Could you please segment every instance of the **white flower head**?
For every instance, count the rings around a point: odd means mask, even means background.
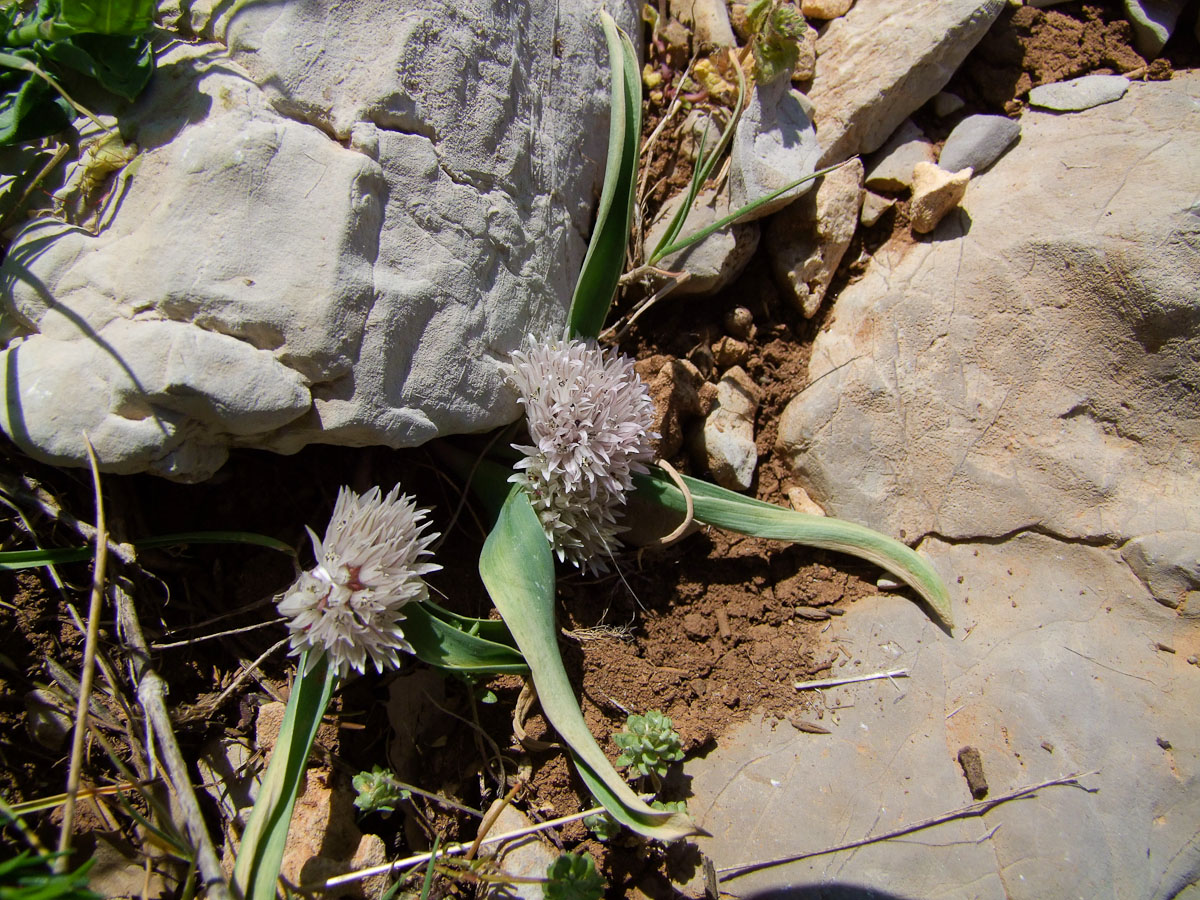
[[[632,474],[648,472],[645,464],[653,460],[653,402],[627,356],[601,350],[594,342],[575,340],[541,344],[530,339],[523,350],[513,352],[510,376],[524,406],[532,445],[513,445],[525,455],[511,480],[524,486],[559,559],[594,572],[607,572],[606,558],[619,543],[615,536],[624,530],[617,522],[625,503],[625,492],[633,488]]]
[[[377,486],[360,496],[346,487],[341,488],[323,541],[307,528],[317,560],[316,567],[302,574],[278,604],[278,611],[289,619],[291,654],[296,655],[307,649],[310,669],[324,651],[330,665],[343,677],[351,668],[364,673],[368,657],[378,671],[399,666],[399,650],[413,652],[402,631],[404,605],[427,598],[428,591],[423,576],[442,567],[422,559],[432,554],[428,547],[438,534],[425,534],[427,509],[418,509],[411,497],[399,495],[399,484],[383,498]]]

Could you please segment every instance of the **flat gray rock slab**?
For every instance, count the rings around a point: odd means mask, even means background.
[[[974,802],[956,758],[964,745],[979,750],[991,800],[1027,786],[1079,773],[1082,786],[1043,787],[1034,797],[1002,803],[981,817],[961,818],[884,842],[752,871],[721,885],[740,894],[805,886],[858,885],[906,898],[965,897],[1028,900],[1050,897],[1170,898],[1200,872],[1200,670],[1184,659],[1200,642],[1197,628],[1150,598],[1114,552],[1027,534],[997,545],[952,545],[932,540],[922,548],[955,590],[956,634],[948,637],[915,603],[898,596],[867,597],[830,625],[828,634],[850,662],[833,670],[836,677],[907,668],[910,677],[833,687],[810,697],[831,735],[800,733],[787,723],[752,722],[720,742],[716,751],[686,765],[694,794],[688,807],[713,837],[697,841],[718,869],[809,853],[901,829]],[[1174,654],[1155,649],[1156,642],[1175,647]],[[799,715],[816,721],[815,709]]]
[[[955,173],[965,168],[971,168],[976,176],[991,166],[1020,137],[1020,126],[1018,122],[1004,116],[988,115],[972,115],[962,120],[951,132],[944,144],[938,161],[939,167]]]
[[[1130,83],[1128,79],[1118,75],[1087,75],[1072,80],[1043,85],[1030,89],[1029,102],[1031,106],[1056,111],[1080,111],[1116,101],[1125,95]]]
[[[818,168],[878,149],[906,118],[934,96],[944,87],[965,57],[979,41],[1005,5],[1004,0],[917,0],[902,4],[860,2],[823,28],[817,42],[817,66],[808,97],[816,108],[815,123],[822,152]]]

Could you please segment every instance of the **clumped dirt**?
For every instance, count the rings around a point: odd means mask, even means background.
[[[760,710],[786,726],[820,730],[824,710],[792,683],[820,676],[848,661],[822,634],[831,616],[870,613],[853,605],[874,591],[875,570],[850,558],[705,529],[666,549],[622,554],[615,574],[598,580],[566,575],[560,580],[561,649],[590,727],[611,759],[618,753],[608,736],[623,725],[626,714],[658,709],[670,715],[690,756],[709,752],[732,726]],[[447,534],[441,560],[463,560],[429,579],[440,603],[467,615],[488,616],[491,608],[474,569],[484,534],[480,512],[469,506],[452,522],[460,491],[432,448],[406,451],[312,447],[290,458],[243,451],[207,484],[184,486],[145,477],[106,478],[106,497],[117,538],[209,529],[256,531],[301,547],[301,563],[311,564],[303,526],[322,532],[340,484],[360,490],[400,482],[434,512],[435,527]],[[278,649],[253,666],[283,635],[270,600],[293,580],[295,567],[286,556],[254,547],[195,547],[141,554],[138,611],[171,694],[181,740],[191,757],[213,736],[252,736],[258,705],[287,694],[291,661]],[[668,298],[630,330],[621,347],[653,372],[669,359],[689,360],[710,383],[721,374],[713,354],[734,309],[747,309],[755,325],[741,364],[763,392],[755,429],[760,461],[753,496],[785,506],[792,475],[775,453],[778,418],[787,402],[804,388],[812,339],[829,320],[838,290],[861,275],[872,252],[885,242],[909,240],[903,200],[872,228],[859,230],[817,319],[805,320],[781,295],[761,254],[734,285],[712,298]],[[513,737],[512,713],[522,686],[519,678],[503,677],[476,684],[438,679],[438,697],[416,691],[421,712],[409,722],[415,743],[407,776],[424,789],[482,807],[520,781],[516,803],[536,821],[576,812],[588,796],[559,748],[524,751]],[[1009,8],[948,86],[968,103],[953,121],[917,114],[930,137],[940,140],[961,115],[981,111],[1019,115],[1030,86],[1091,72],[1112,70],[1154,79],[1196,62],[1194,42],[1172,41],[1162,60],[1149,65],[1132,50],[1119,3]],[[0,786],[8,803],[61,793],[66,775],[64,746],[45,731],[34,735],[26,704],[32,690],[54,686],[47,659],[77,673],[81,640],[65,603],[86,604],[87,565],[60,566],[64,593],[42,569],[0,575]],[[334,709],[338,730],[324,730],[319,753],[342,776],[396,761],[397,740],[387,712],[393,691],[422,669],[410,662],[395,676],[357,678],[340,693]],[[687,846],[650,847],[627,838],[601,845],[578,823],[552,839],[595,854],[616,897],[638,887],[650,896],[667,896],[666,874],[687,878],[700,862]],[[415,797],[406,817],[367,816],[360,825],[383,836],[393,855],[424,849],[432,841],[473,837],[477,821]],[[5,446],[0,468],[38,479],[64,508],[89,521],[93,517],[87,476],[33,464]],[[648,180],[651,207],[687,180],[691,163],[675,161],[679,138],[667,131]],[[33,517],[34,530],[43,546],[80,545],[70,530]],[[5,548],[33,546],[22,525],[11,515],[0,526]],[[98,751],[89,756],[88,783],[119,780]],[[121,653],[110,612],[102,623],[103,645],[121,671]],[[533,740],[554,740],[535,704],[523,727]],[[684,447],[671,458],[678,468],[704,476]],[[687,783],[677,778],[666,783],[665,799],[687,799]],[[32,821],[52,840],[54,820],[49,814]],[[659,62],[673,71],[681,60],[664,57]],[[662,104],[647,109],[651,128]]]

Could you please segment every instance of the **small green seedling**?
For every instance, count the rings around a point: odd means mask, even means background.
[[[369,772],[363,771],[353,777],[352,784],[357,793],[353,804],[364,813],[378,812],[391,814],[401,802],[411,797],[411,792],[402,787],[395,778],[392,772],[377,765]]]
[[[797,63],[799,56],[799,43],[809,28],[803,16],[793,5],[776,0],[754,0],[746,9],[747,21],[753,34],[751,41],[756,79],[762,83],[768,83],[785,74],[790,75]]]
[[[556,858],[547,869],[547,881],[542,891],[546,900],[600,900],[604,893],[604,881],[596,870],[594,862],[590,856],[565,853]]]
[[[683,759],[680,736],[673,729],[671,719],[661,712],[652,710],[643,715],[632,715],[627,719],[625,731],[613,735],[613,740],[622,751],[615,765],[629,767],[643,776],[649,776],[656,780],[664,776],[670,763]]]
[[[607,842],[619,835],[622,826],[604,811],[583,818],[583,823],[597,839],[603,842]]]

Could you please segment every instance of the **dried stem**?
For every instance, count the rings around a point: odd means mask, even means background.
[[[104,591],[108,544],[99,471],[93,446],[85,432],[84,439],[90,464],[95,494],[96,520],[96,545],[92,587],[86,631],[79,693],[76,710],[63,816],[58,845],[59,855],[55,863],[56,871],[63,872],[67,871],[73,834],[76,803],[80,785],[84,745],[89,723],[89,704],[94,678],[100,614]]]
[[[908,677],[909,673],[907,669],[899,669],[845,678],[837,678],[793,683],[797,690],[807,690],[834,687],[842,685],[865,682],[874,680],[889,679],[901,677]]]

